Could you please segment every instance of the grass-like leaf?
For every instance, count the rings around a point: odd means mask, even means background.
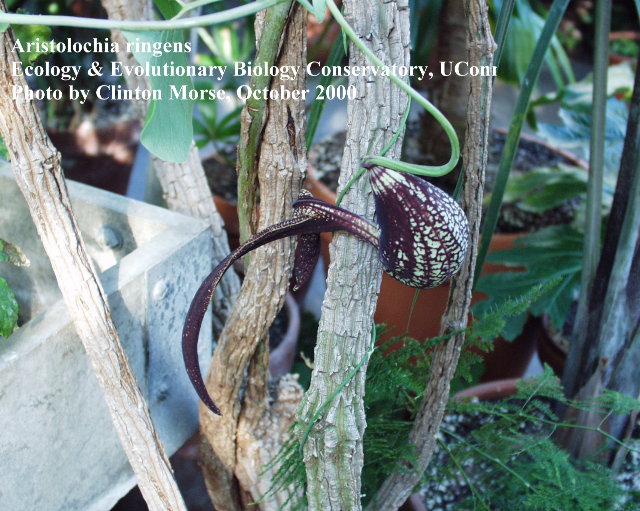
[[[515,157],[520,135],[534,87],[537,81],[545,56],[569,2],[569,0],[554,0],[523,80],[522,85],[505,144],[497,173],[491,200],[484,222],[482,231],[481,242],[478,252],[475,273],[477,282],[488,251],[490,242],[496,227],[506,185]]]

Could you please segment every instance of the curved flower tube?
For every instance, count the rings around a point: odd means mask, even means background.
[[[182,335],[182,343],[183,357],[187,373],[199,397],[212,412],[221,415],[220,411],[207,392],[199,365],[197,345],[202,322],[214,291],[224,274],[236,261],[249,252],[267,243],[290,236],[301,235],[303,243],[297,253],[296,266],[300,267],[296,274],[296,286],[302,286],[313,270],[310,261],[317,258],[319,247],[308,243],[321,232],[344,230],[378,247],[379,230],[376,226],[365,219],[344,209],[310,197],[309,192],[303,191],[300,199],[293,204],[294,218],[270,226],[252,236],[224,259],[203,282],[196,293],[188,311]]]

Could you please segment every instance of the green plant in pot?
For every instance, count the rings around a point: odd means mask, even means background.
[[[587,399],[597,396],[606,388],[633,396],[638,396],[640,379],[634,376],[640,352],[637,335],[639,318],[635,300],[638,274],[638,209],[640,178],[637,168],[638,107],[640,103],[640,87],[637,69],[633,93],[630,98],[624,145],[620,153],[621,128],[627,107],[609,98],[613,92],[621,92],[614,81],[607,85],[607,57],[610,4],[602,1],[596,12],[596,47],[593,84],[586,88],[594,91],[588,109],[590,116],[580,109],[579,100],[585,96],[585,86],[578,90],[578,95],[566,94],[564,101],[576,109],[572,112],[564,110],[565,127],[545,131],[558,139],[570,132],[577,145],[589,131],[589,166],[584,203],[583,228],[571,231],[556,228],[526,241],[520,255],[507,254],[503,257],[530,263],[529,270],[523,276],[532,280],[559,274],[564,277],[564,284],[533,309],[538,313],[548,309],[554,322],[561,323],[568,313],[571,301],[576,298],[578,302],[563,379],[567,396]],[[504,155],[485,226],[487,242],[497,220],[497,211],[502,200],[513,155],[512,150],[519,135],[531,91],[523,89],[518,103],[523,116],[514,119]],[[572,454],[581,457],[594,454],[603,441],[576,429],[560,439]],[[606,170],[608,162],[615,169],[618,157],[620,164],[608,218],[603,221],[607,184]],[[573,185],[561,184],[542,194],[548,198],[567,192],[585,194],[584,186],[564,172],[562,179],[573,179]],[[616,438],[623,438],[633,420],[631,415],[609,420],[607,426]],[[566,414],[579,425],[589,426],[602,419],[599,415],[590,414],[569,408]],[[527,250],[555,258],[549,268],[541,268],[528,258]],[[538,173],[538,179],[548,183],[559,176],[552,173]],[[609,463],[619,464],[623,453],[609,456]],[[479,260],[481,264],[486,254],[486,243],[483,238]],[[517,286],[515,279],[505,287]]]
[[[0,337],[8,338],[14,330],[18,327],[19,305],[15,295],[6,279],[0,276]],[[28,266],[30,262],[19,248],[4,240],[0,239],[0,263],[10,264],[16,266]]]
[[[261,489],[256,483],[264,458],[252,458],[253,453],[266,451],[290,433],[300,395],[293,379],[281,378],[273,390],[265,374],[268,353],[263,332],[284,293],[288,268],[279,258],[286,250],[289,262],[294,259],[292,247],[284,244],[290,234],[301,236],[296,277],[307,278],[311,259],[317,255],[317,233],[321,230],[343,230],[355,235],[335,235],[333,269],[330,273],[326,315],[320,325],[312,382],[298,410],[295,432],[305,466],[310,509],[321,509],[330,501],[334,509],[361,509],[362,438],[366,420],[364,403],[366,366],[372,351],[371,319],[381,267],[419,288],[439,282],[463,262],[463,221],[447,224],[446,217],[462,218],[454,200],[444,198],[387,169],[425,171],[399,163],[397,142],[402,123],[369,126],[367,122],[350,123],[351,150],[345,151],[345,161],[352,154],[356,158],[344,166],[345,209],[299,196],[300,175],[304,173],[303,117],[299,104],[248,102],[243,120],[248,134],[241,137],[238,159],[241,219],[244,229],[242,247],[226,258],[198,292],[184,331],[185,356],[191,378],[210,408],[201,407],[202,430],[207,434],[204,463],[216,509],[243,508],[259,498]],[[258,51],[266,62],[276,62],[282,44],[284,58],[301,58],[296,37],[281,37],[300,23],[298,6],[261,0],[224,12],[224,16],[179,19],[196,3],[175,2],[174,20],[113,23],[108,27],[147,31],[151,40],[160,29],[174,30],[169,37],[179,37],[178,29],[269,8]],[[228,319],[229,329],[220,336],[207,391],[193,356],[198,327],[215,284],[234,259],[256,248],[237,310]],[[414,440],[435,439],[460,347],[461,325],[466,321],[468,303],[461,306],[462,316],[447,326],[447,333],[434,344],[434,356],[428,382],[421,381],[424,399],[417,406]],[[190,104],[171,107],[154,102],[141,139],[157,155],[177,163],[186,161],[192,141]],[[326,4],[352,43],[349,58],[382,66],[381,58],[372,55],[368,34],[382,39],[397,36],[399,30],[379,30],[380,25],[391,26],[393,17],[408,14],[400,8],[381,21],[379,14],[399,6],[383,2],[359,18],[356,3],[345,2],[345,15],[359,24],[375,17],[374,28],[350,26],[332,0]],[[395,110],[372,120],[381,123],[401,119],[406,98],[386,81],[358,81],[360,87],[375,87],[375,94],[363,94],[361,101],[387,96]],[[443,117],[407,84],[398,79],[394,83],[439,119],[452,143],[449,162],[428,170],[437,176],[454,169],[459,153],[456,135]],[[268,154],[261,151],[268,140],[261,140],[262,133],[278,136],[281,152],[290,158],[266,179],[260,172]],[[256,229],[258,181],[260,196],[286,206],[275,219]],[[567,1],[556,0],[541,36],[548,44]],[[479,124],[469,148],[485,144],[486,123],[471,110],[470,118]],[[379,504],[383,510],[398,508],[415,485],[414,480],[404,482],[392,505]],[[418,472],[430,453],[416,453],[415,470],[393,470],[386,479]],[[369,121],[373,103],[353,103],[350,108]],[[471,2],[470,22],[484,17],[483,2]],[[483,31],[473,50],[490,40],[486,28],[469,31],[470,41]],[[426,219],[415,203],[418,197],[439,214]],[[321,18],[325,3],[300,2]],[[468,174],[482,167],[481,158],[470,156]],[[262,251],[270,240],[279,243],[280,253]],[[208,393],[214,394],[223,416],[216,415]],[[260,221],[266,220],[268,201],[261,203]],[[491,95],[476,95],[481,110]],[[456,282],[470,291],[471,276]],[[104,26],[97,20],[81,20],[89,27]],[[434,264],[425,264],[425,253],[434,252]],[[478,204],[463,194],[471,212]],[[433,412],[427,407],[432,398],[440,403]],[[276,119],[293,119],[282,129]],[[370,220],[377,208],[379,227]],[[278,181],[285,173],[298,180]],[[536,50],[532,60],[540,64],[542,58]],[[475,85],[491,88],[490,79]],[[420,228],[418,233],[408,228],[406,222]],[[487,44],[487,54],[490,62],[492,44]],[[420,242],[412,247],[407,237]],[[277,284],[280,294],[270,292]],[[358,180],[365,174],[372,181]],[[473,54],[479,64],[484,58]],[[433,234],[444,235],[435,242]],[[382,112],[389,105],[377,105]]]
[[[21,59],[24,65],[35,64],[78,68],[78,74],[68,73],[29,77],[29,84],[35,91],[56,91],[60,94],[40,103],[43,117],[49,136],[62,155],[66,177],[124,195],[126,191],[139,136],[138,123],[133,121],[123,102],[115,98],[106,98],[112,93],[101,92],[101,98],[95,92],[100,85],[121,85],[116,77],[108,77],[108,71],[95,73],[87,72],[91,61],[98,63],[100,69],[109,70],[112,60],[106,32],[95,34],[69,27],[35,25],[17,25],[15,29]],[[97,17],[103,13],[100,5],[60,0],[40,0],[26,5],[28,11],[62,15],[81,15]],[[69,41],[80,44],[90,44],[94,38],[103,45],[88,57],[86,53],[71,50],[63,51],[36,45],[49,45],[55,42],[65,44]],[[69,94],[72,86],[78,95],[81,91],[90,92],[80,100],[72,98]],[[21,8],[17,12],[27,12]]]
[[[536,168],[525,174],[514,174],[509,178],[503,200],[503,211],[508,210],[511,216],[529,219],[541,219],[548,223],[555,223],[555,216],[560,224],[545,227],[534,233],[518,239],[513,248],[492,253],[486,258],[489,262],[517,268],[520,272],[501,272],[484,276],[478,281],[477,289],[487,295],[488,299],[476,305],[474,311],[480,315],[509,297],[518,296],[535,283],[544,283],[560,277],[559,286],[533,302],[529,313],[536,317],[546,316],[546,322],[553,332],[570,332],[575,318],[575,305],[579,294],[584,240],[584,220],[587,201],[588,173],[582,168],[562,164],[555,167]],[[609,216],[628,118],[628,104],[614,95],[629,99],[632,85],[629,67],[615,67],[609,69],[609,93],[605,131],[605,169],[602,201],[603,229]],[[582,81],[567,87],[563,92],[559,113],[562,125],[538,124],[539,134],[555,147],[571,150],[580,156],[588,157],[591,126],[590,114],[592,86],[591,76]],[[510,339],[522,330],[526,315],[510,319],[505,335]],[[554,361],[554,368],[561,372],[563,364]]]

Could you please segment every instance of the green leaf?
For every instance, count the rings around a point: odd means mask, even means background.
[[[479,278],[484,261],[488,252],[490,242],[497,224],[504,193],[508,179],[516,154],[522,128],[533,90],[539,76],[543,60],[570,0],[554,0],[537,42],[525,75],[510,125],[495,179],[491,200],[484,219],[481,240],[476,261],[475,279]]]
[[[534,169],[528,173],[512,176],[507,185],[504,202],[516,204],[522,210],[541,213],[577,198],[586,197],[586,191],[588,174],[582,169],[561,165],[553,168],[540,168]]]
[[[0,278],[0,336],[6,338],[14,331],[17,326],[18,314],[19,307],[14,294],[4,278]]]
[[[533,10],[527,1],[518,0],[511,18],[505,40],[501,59],[498,69],[498,74],[501,79],[513,85],[519,86],[522,82],[536,45],[545,24],[545,20]],[[569,81],[573,81],[573,73],[567,56],[558,39],[554,36],[546,53],[544,60],[551,73],[557,88],[565,87],[562,71]]]
[[[178,90],[185,86],[187,93],[193,89],[191,81],[188,77],[163,76],[153,76],[149,77],[151,89],[160,91],[162,100],[151,100],[141,137],[141,142],[152,153],[163,160],[180,163],[186,161],[193,138],[193,132],[192,113],[194,101],[189,99],[170,99],[172,85]],[[173,31],[144,31],[140,32],[122,31],[130,42],[139,39],[143,42],[156,43],[183,43],[183,31],[175,30]],[[140,52],[134,52],[134,56],[143,67],[147,62],[153,66],[170,65],[172,60],[175,66],[188,66],[187,58],[185,53],[163,52],[161,56],[155,58],[152,53]]]
[[[20,41],[24,48],[30,42],[34,42],[38,40],[43,41],[50,41],[52,33],[51,27],[39,25],[13,25],[13,29],[16,39]],[[20,58],[23,64],[30,65],[42,56],[52,52],[23,51],[25,52],[20,52]],[[19,8],[18,13],[25,13],[27,12]]]
[[[522,296],[538,285],[545,285],[545,290],[530,304],[529,311],[536,317],[545,312],[550,315],[553,325],[557,328],[561,328],[575,298],[580,285],[579,277],[581,272],[583,235],[569,226],[551,226],[520,239],[512,249],[493,252],[488,258],[491,262],[525,269],[522,271],[509,271],[485,275],[478,280],[477,289],[487,295],[487,300],[476,304],[473,308],[474,314],[482,315],[500,306],[505,302]],[[502,335],[506,338],[519,334],[523,325],[512,319],[508,322]]]
[[[624,63],[619,65],[609,67],[607,73],[607,96],[609,97],[621,93],[628,97],[631,95],[634,81],[634,73],[629,63]],[[564,107],[571,107],[581,105],[585,107],[591,107],[593,94],[593,77],[591,74],[580,81],[567,86],[563,94],[562,103]]]
[[[0,261],[7,262],[15,266],[30,266],[30,262],[21,249],[16,246],[9,243],[4,240],[0,239]]]
[[[551,183],[538,192],[532,194],[524,199],[520,204],[521,209],[533,212],[537,212],[541,213],[561,205],[575,198],[586,195],[586,182],[560,183]]]
[[[556,147],[572,150],[587,158],[591,131],[592,106],[590,97],[588,104],[574,103],[562,106],[559,112],[559,116],[562,121],[563,125],[555,125],[540,123],[538,133]],[[607,106],[605,130],[605,167],[608,173],[616,173],[619,166],[626,129],[628,110],[625,103],[612,96],[607,102]]]
[[[503,202],[516,204],[520,209],[540,213],[561,205],[576,198],[580,198],[586,196],[587,173],[582,169],[563,165],[557,167],[549,168],[545,167],[537,168],[527,173],[512,176],[507,183]]]
[[[169,19],[174,17],[180,12],[182,8],[179,2],[175,0],[153,0],[154,4],[159,10],[162,15],[165,19]]]
[[[5,161],[9,161],[9,155],[8,150],[1,136],[0,137],[0,158],[4,159]],[[0,33],[2,32],[0,29]]]

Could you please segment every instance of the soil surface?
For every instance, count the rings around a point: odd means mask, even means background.
[[[539,214],[523,211],[514,204],[504,203],[496,232],[506,233],[527,231],[531,232],[546,226],[569,223],[576,208],[576,203],[568,203],[543,214]],[[340,132],[322,140],[313,147],[309,155],[309,161],[314,169],[315,177],[335,191],[338,185],[339,171],[345,139],[345,132]],[[560,154],[543,145],[524,139],[520,141],[512,171],[514,173],[525,173],[537,167],[572,163]],[[419,164],[435,164],[422,154],[419,139],[419,121],[408,122],[405,140],[403,161]],[[486,193],[491,191],[506,138],[504,134],[494,130],[491,135],[486,178]],[[437,180],[433,182],[438,186],[443,186]]]
[[[467,482],[461,474],[460,470],[453,468],[448,475],[442,476],[445,472],[442,468],[448,465],[451,461],[445,449],[437,446],[426,473],[427,484],[421,488],[419,492],[427,509],[431,511],[455,511],[463,500],[470,497],[472,493]],[[471,439],[471,433],[487,423],[487,416],[483,414],[464,415],[452,413],[445,415],[441,427],[465,439]],[[640,492],[640,452],[630,452],[627,456],[620,471],[615,478],[620,487],[627,492]],[[472,465],[464,464],[466,475],[469,481],[479,483],[478,475],[492,463],[488,460]],[[535,424],[527,423],[522,426],[521,432],[528,435],[539,435],[544,433],[541,424]],[[629,442],[636,448],[640,448],[640,421],[637,421],[634,431]],[[442,441],[450,448],[456,441],[446,434],[441,434]]]
[[[576,202],[570,202],[541,214],[525,211],[510,203],[503,204],[496,232],[504,233],[519,232],[532,232],[546,226],[570,223],[577,206]],[[335,192],[338,186],[339,173],[346,133],[342,131],[325,138],[316,144],[309,153],[309,162],[313,170],[314,176]],[[512,172],[515,174],[528,172],[534,168],[544,166],[553,166],[563,163],[570,164],[572,162],[546,146],[524,139],[520,141]],[[213,193],[233,203],[237,202],[237,176],[234,168],[227,163],[212,157],[203,162],[208,181]],[[415,121],[408,123],[404,151],[404,161],[419,164],[435,164],[422,154],[419,141],[419,123]],[[486,182],[486,193],[490,192],[507,136],[502,133],[492,130],[488,160]],[[435,181],[436,186],[442,186],[442,182]]]

